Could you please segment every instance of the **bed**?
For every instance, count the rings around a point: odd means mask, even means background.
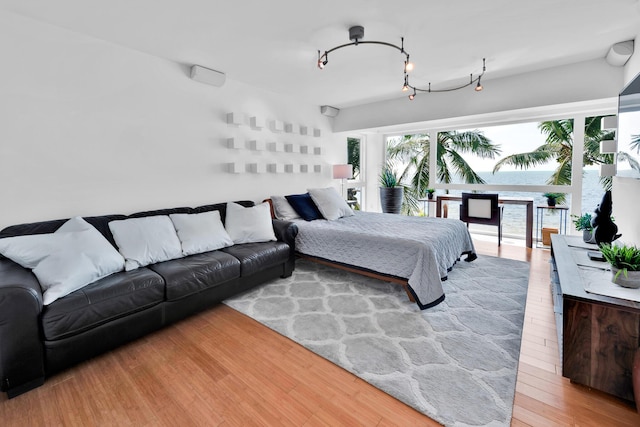
[[[316,261],[390,281],[403,285],[410,299],[423,309],[437,305],[445,299],[441,281],[446,280],[448,272],[462,256],[466,255],[465,261],[472,261],[477,258],[466,224],[456,219],[419,217],[355,211],[353,215],[329,221],[321,219],[310,221],[299,219],[294,220],[299,230],[296,240],[296,250],[298,254]]]

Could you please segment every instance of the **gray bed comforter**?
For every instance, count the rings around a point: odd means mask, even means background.
[[[423,309],[437,304],[445,298],[441,281],[447,277],[448,271],[463,254],[468,254],[467,261],[471,261],[476,258],[474,246],[465,223],[456,219],[417,217],[356,211],[356,215],[332,221],[318,220],[307,222],[303,220],[296,221],[299,231],[296,240],[296,250],[300,253],[407,279],[419,306]]]

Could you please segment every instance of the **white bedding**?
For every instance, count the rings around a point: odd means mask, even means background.
[[[299,230],[296,240],[296,250],[300,253],[407,279],[420,308],[426,308],[442,301],[444,296],[441,280],[446,278],[448,271],[463,254],[471,254],[469,260],[475,259],[475,249],[465,223],[456,219],[417,217],[356,211],[356,215],[332,221],[322,220],[309,221],[296,220]]]

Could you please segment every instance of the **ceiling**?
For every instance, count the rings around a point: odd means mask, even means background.
[[[482,57],[488,62],[483,84],[490,91],[490,80],[530,71],[604,57],[612,44],[634,38],[640,28],[639,0],[538,0],[525,2],[509,0],[398,0],[326,0],[313,2],[297,0],[107,0],[0,0],[1,9],[187,65],[197,64],[224,72],[228,78],[278,93],[294,96],[312,104],[345,107],[401,96],[403,56],[396,50],[374,45],[350,47],[332,53],[324,71],[316,67],[317,53],[348,42],[348,28],[354,25],[365,26],[365,40],[378,40],[400,45],[401,36],[416,68],[411,77],[412,84],[426,87],[430,81],[434,89],[467,82],[470,74],[482,72]]]

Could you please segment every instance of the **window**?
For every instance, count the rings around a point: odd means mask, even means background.
[[[348,181],[347,194],[347,202],[354,210],[360,210],[363,208],[364,196],[364,176],[362,156],[361,138],[349,137],[347,140],[347,163],[352,165],[353,171],[353,178]]]

